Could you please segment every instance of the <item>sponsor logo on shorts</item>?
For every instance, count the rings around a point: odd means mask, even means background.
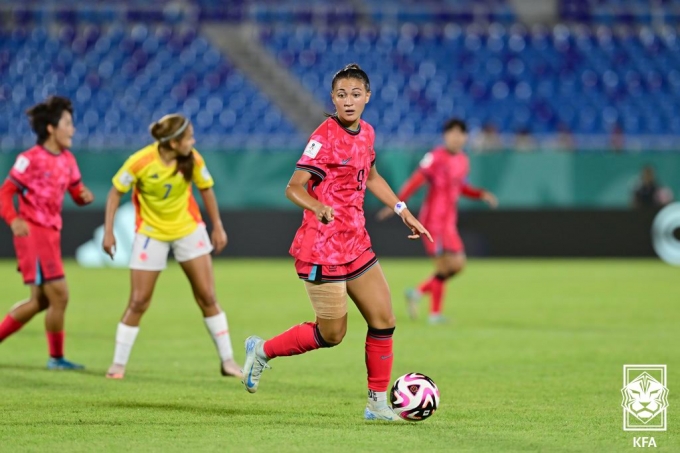
[[[148,254],[146,252],[142,252],[139,256],[140,261],[144,262],[145,261],[148,259]]]

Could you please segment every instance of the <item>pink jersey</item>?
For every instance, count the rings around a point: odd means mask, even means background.
[[[420,162],[420,170],[426,177],[429,185],[427,194],[420,212],[419,220],[433,233],[444,229],[446,225],[455,225],[457,218],[457,203],[469,172],[469,159],[463,152],[453,153],[448,152],[444,147],[438,147],[426,154]]]
[[[18,156],[8,178],[20,189],[19,216],[32,223],[61,231],[62,223],[61,213],[64,195],[68,189],[79,185],[81,181],[81,175],[74,156],[67,149],[57,155],[49,152],[40,145],[36,145]]]
[[[307,188],[310,195],[334,209],[334,220],[326,225],[319,222],[313,212],[305,210],[302,224],[297,232],[290,250],[290,254],[301,261],[323,265],[339,265],[352,262],[371,246],[370,238],[365,228],[365,218],[363,208],[366,187],[365,182],[375,160],[374,142],[375,134],[371,125],[361,119],[358,131],[352,131],[343,127],[335,117],[330,117],[313,133],[295,169],[309,172],[312,176]]]

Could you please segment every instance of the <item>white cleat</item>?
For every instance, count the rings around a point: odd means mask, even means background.
[[[418,317],[418,311],[419,303],[423,295],[418,289],[412,288],[408,288],[405,292],[406,303],[409,316],[412,320],[416,320]]]
[[[107,371],[106,378],[111,379],[120,380],[124,378],[125,372],[125,366],[123,365],[113,363]]]
[[[271,367],[267,364],[268,360],[262,351],[262,346],[265,342],[262,338],[253,335],[247,338],[245,342],[246,356],[243,371],[244,378],[242,382],[249,393],[255,393],[258,387],[260,378],[263,370]]]
[[[434,314],[429,316],[429,324],[432,325],[442,325],[449,324],[449,319],[444,316],[440,314]]]
[[[399,421],[403,421],[390,407],[386,405],[377,408],[367,405],[364,412],[364,417],[366,420]]]

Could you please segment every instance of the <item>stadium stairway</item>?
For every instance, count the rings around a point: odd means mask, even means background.
[[[324,110],[314,97],[287,68],[280,65],[268,50],[263,48],[257,36],[257,26],[250,25],[205,24],[202,28],[203,34],[208,37],[215,46],[228,56],[231,62],[243,72],[275,104],[284,112],[288,119],[292,123],[302,132],[310,135],[324,118]]]

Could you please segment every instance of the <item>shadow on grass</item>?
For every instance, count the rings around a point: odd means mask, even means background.
[[[48,370],[45,365],[33,365],[11,364],[0,364],[0,370],[9,370],[33,372],[43,372],[53,374],[71,374],[103,377],[105,373],[101,370],[92,369],[76,370]]]
[[[231,406],[217,407],[203,406],[180,403],[165,403],[131,401],[113,401],[105,403],[99,403],[99,405],[109,408],[132,409],[143,409],[196,414],[226,416],[231,416],[235,415],[242,416],[277,416],[278,412],[264,407],[260,408],[248,407],[249,408]]]

